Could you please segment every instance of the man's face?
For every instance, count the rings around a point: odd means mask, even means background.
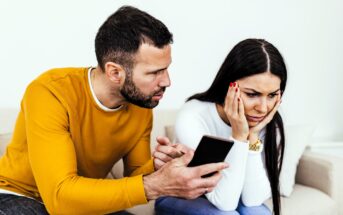
[[[158,48],[152,45],[143,42],[135,56],[135,62],[132,71],[126,71],[126,75],[124,84],[120,91],[124,98],[129,102],[144,108],[153,108],[158,105],[160,99],[162,99],[165,89],[170,86],[170,81],[168,72],[168,68],[171,62],[171,49],[170,45],[167,45],[162,48]]]

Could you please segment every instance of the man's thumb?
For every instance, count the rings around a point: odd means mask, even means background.
[[[157,138],[156,136],[156,141],[161,145],[171,145],[170,140],[166,137],[162,136],[158,136]]]
[[[194,152],[192,150],[188,150],[184,155],[179,158],[184,165],[187,166],[190,162],[192,159],[194,155]]]

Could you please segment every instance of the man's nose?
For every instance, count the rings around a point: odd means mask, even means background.
[[[171,83],[168,70],[166,70],[162,75],[159,85],[161,87],[168,87],[172,84]]]

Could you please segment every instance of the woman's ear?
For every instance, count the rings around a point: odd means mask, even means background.
[[[113,62],[107,62],[105,65],[105,73],[108,78],[113,82],[117,84],[119,84],[125,80],[125,71],[121,65]]]

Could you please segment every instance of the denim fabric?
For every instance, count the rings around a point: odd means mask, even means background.
[[[43,204],[33,199],[31,199],[26,197],[9,194],[0,194],[0,215],[48,215],[48,213]],[[124,211],[118,211],[120,212],[115,212],[107,215],[132,215],[131,213]]]
[[[0,215],[48,215],[48,213],[45,208],[43,204],[33,199],[21,196],[14,195],[10,194],[0,194]]]
[[[236,209],[240,215],[272,215],[272,213],[269,209],[269,208],[264,205],[251,207],[247,207],[245,206],[240,202],[237,209]]]
[[[271,211],[264,205],[253,207],[246,207],[240,202],[236,211],[223,211],[218,209],[205,198],[199,198],[191,200],[187,200],[178,198],[170,197],[163,197],[156,200],[155,205],[155,209],[156,215],[272,215]]]

